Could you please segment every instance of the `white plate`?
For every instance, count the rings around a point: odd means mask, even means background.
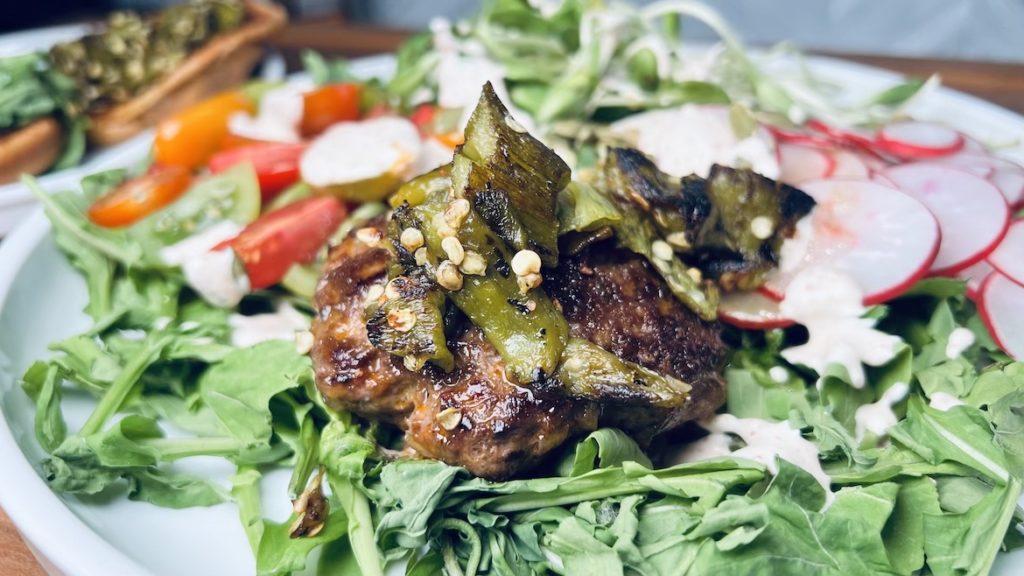
[[[156,575],[227,576],[253,574],[254,563],[234,506],[228,503],[211,508],[173,511],[122,499],[98,501],[54,494],[40,477],[38,464],[43,455],[33,436],[33,404],[18,387],[18,379],[30,362],[48,355],[47,344],[83,330],[89,321],[81,311],[86,302],[85,286],[53,244],[45,218],[38,211],[0,246],[0,411],[0,503],[44,561],[66,576]],[[947,90],[929,96],[916,111],[920,117],[942,119],[986,140],[1007,141],[1024,135],[1024,118],[974,98]],[[893,74],[837,61],[819,60],[815,64],[827,78],[862,91],[877,90],[899,79]],[[263,485],[268,516],[281,520],[289,514],[285,495],[287,476],[284,472],[269,477]],[[89,400],[69,394],[65,406],[71,428],[81,423],[89,412]],[[994,574],[1024,574],[1024,552],[1000,557]],[[189,470],[225,479],[233,470],[219,461],[190,462]],[[385,57],[359,61],[355,69],[366,75],[387,74],[393,62]],[[1019,147],[1007,152],[1017,160],[1024,160],[1024,150]]]

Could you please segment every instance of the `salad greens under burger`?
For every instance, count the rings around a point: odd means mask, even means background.
[[[1012,219],[1024,199],[1024,169],[947,125],[911,119],[903,112],[929,82],[908,82],[858,105],[844,104],[806,69],[780,70],[783,54],[749,55],[717,15],[695,2],[658,2],[642,9],[593,1],[492,0],[468,23],[438,22],[399,51],[397,72],[388,82],[357,80],[344,65],[307,54],[308,76],[280,84],[255,83],[217,96],[157,126],[153,164],[140,173],[111,171],[88,176],[79,191],[39,195],[59,246],[86,281],[90,329],[51,345],[56,355],[27,368],[22,387],[36,402],[36,438],[49,455],[41,469],[54,490],[77,495],[118,494],[171,509],[234,502],[261,576],[315,569],[320,574],[498,575],[853,574],[986,574],[999,553],[1021,545],[1024,383],[1022,324],[1024,221]],[[275,470],[289,470],[290,518],[265,518],[260,483]],[[721,48],[694,54],[678,44],[683,16],[700,19],[723,37]],[[183,473],[172,464],[196,456],[221,457],[237,467],[229,484]],[[95,409],[80,428],[67,426],[61,399],[72,387],[97,397]]]

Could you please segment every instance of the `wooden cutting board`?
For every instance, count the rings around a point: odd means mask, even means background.
[[[45,573],[25,545],[23,540],[7,516],[0,509],[0,576],[45,576]]]

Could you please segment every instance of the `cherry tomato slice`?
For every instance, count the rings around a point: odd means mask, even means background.
[[[243,161],[251,162],[255,170],[260,186],[261,196],[264,201],[270,200],[282,191],[299,180],[299,161],[307,146],[303,143],[262,143],[248,145],[216,153],[210,160],[209,168],[212,173],[219,173]]]
[[[222,151],[247,146],[270,143],[271,141],[267,140],[263,140],[242,136],[228,132],[221,141],[221,142],[217,149],[218,151]]]
[[[154,146],[154,157],[156,162],[162,165],[175,165],[194,169],[204,166],[212,155],[219,149],[228,133],[228,123],[231,116],[239,112],[254,113],[256,108],[255,103],[240,92],[233,91],[223,93],[189,108],[157,124]]]
[[[464,136],[461,131],[445,131],[445,127],[440,127],[439,124],[445,124],[444,118],[439,119],[438,114],[441,110],[438,106],[431,104],[421,104],[407,117],[417,128],[423,138],[433,138],[442,144],[450,148],[454,148],[464,142]]]
[[[333,197],[319,196],[302,200],[266,214],[248,226],[236,237],[215,248],[220,249],[230,246],[244,265],[251,286],[254,290],[268,287],[278,283],[295,263],[311,261],[346,217],[347,211],[345,205]]]
[[[163,166],[151,168],[146,174],[124,182],[94,202],[87,211],[89,219],[98,225],[110,228],[127,226],[151,214],[173,202],[187,190],[192,180],[190,172],[185,168],[178,166]]]
[[[437,106],[430,104],[421,104],[407,117],[417,128],[424,137],[433,131],[431,126],[437,112]]]
[[[304,94],[303,99],[303,115],[300,126],[301,133],[305,136],[314,136],[322,132],[335,123],[355,120],[359,118],[362,87],[357,84],[334,84],[325,86]]]

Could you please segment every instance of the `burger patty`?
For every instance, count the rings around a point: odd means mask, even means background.
[[[463,467],[479,477],[505,480],[533,467],[570,438],[606,425],[625,430],[642,444],[685,421],[711,415],[724,400],[725,388],[719,374],[727,355],[717,323],[704,322],[678,301],[642,258],[607,244],[592,245],[580,254],[560,261],[557,272],[546,274],[543,288],[562,307],[573,337],[586,339],[623,359],[691,384],[691,398],[680,408],[670,409],[568,396],[560,383],[552,379],[524,386],[507,378],[503,359],[478,328],[465,322],[449,336],[449,345],[455,357],[455,367],[449,374],[429,365],[420,373],[407,370],[400,359],[373,347],[368,339],[362,310],[370,287],[385,284],[390,252],[350,236],[332,250],[316,292],[312,355],[318,389],[330,406],[397,426],[406,432],[406,443],[421,455]],[[384,233],[383,219],[374,224]]]

